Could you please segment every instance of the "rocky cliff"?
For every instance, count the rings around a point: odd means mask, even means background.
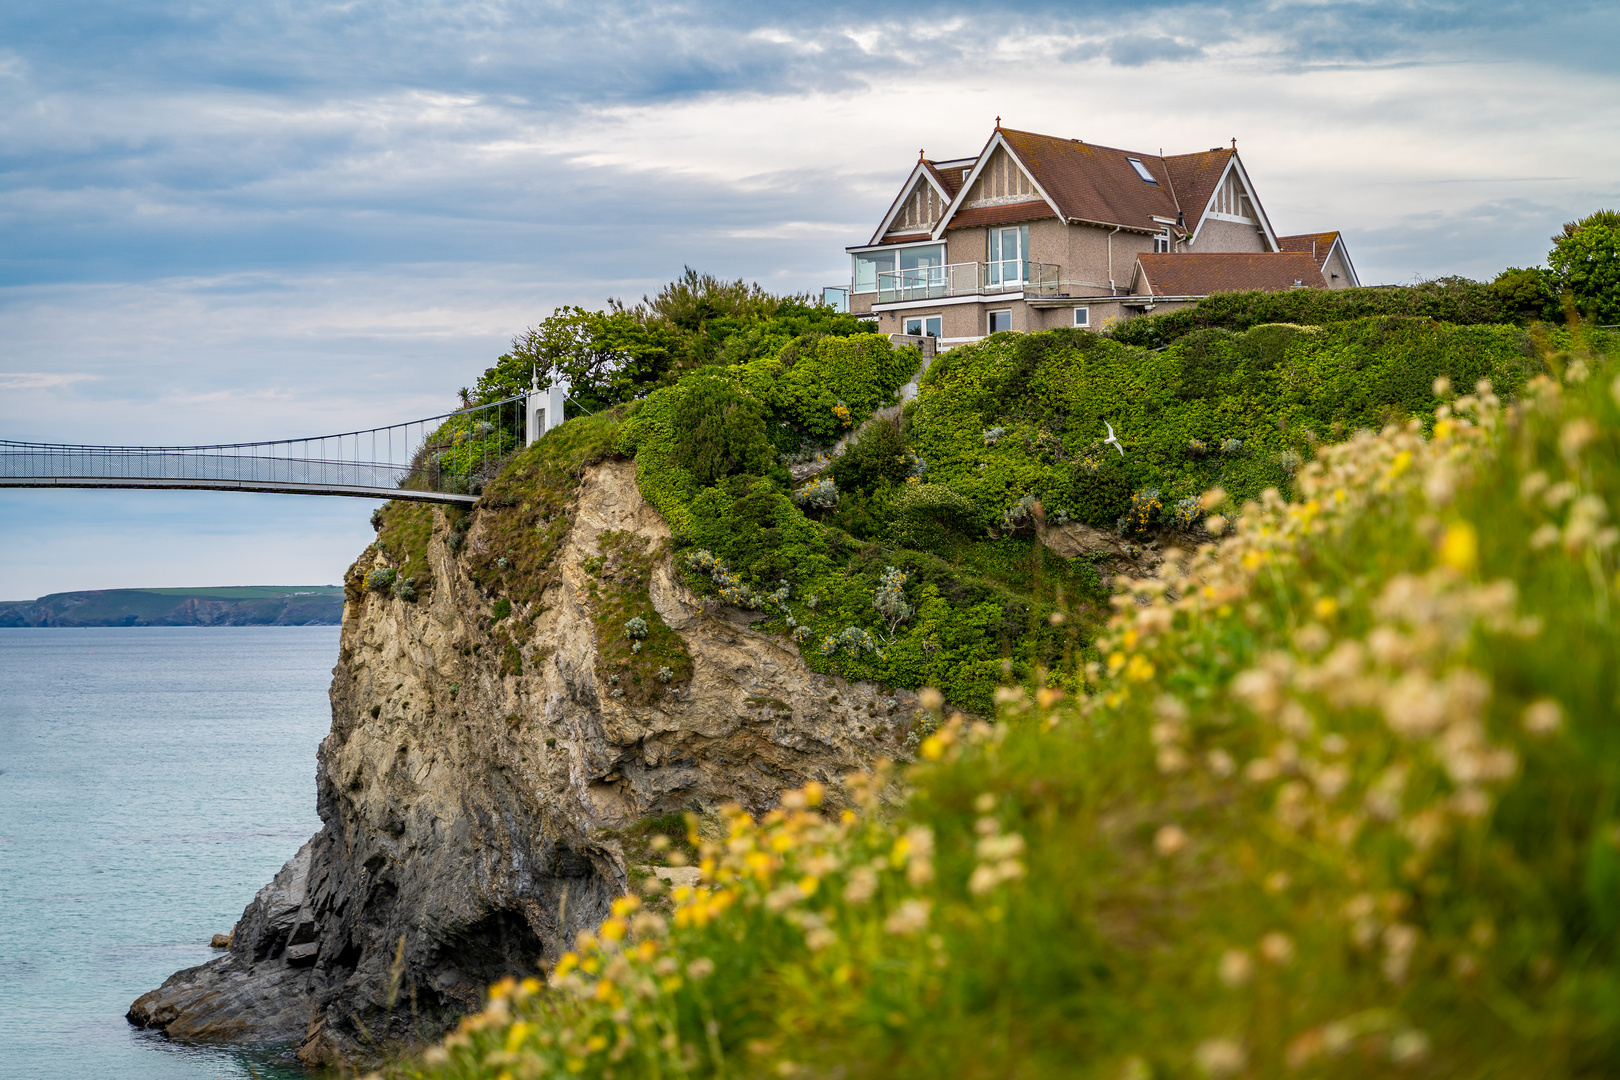
[[[324,826],[247,906],[224,957],[179,973],[132,1004],[130,1021],[187,1041],[287,1042],[310,1063],[361,1058],[389,1043],[437,1035],[454,1017],[479,1002],[485,984],[508,973],[531,973],[566,949],[579,929],[595,925],[627,884],[620,831],[645,817],[739,801],[755,812],[774,805],[782,788],[836,777],[882,754],[896,754],[916,710],[912,696],[869,684],[852,685],[807,671],[791,643],[753,631],[744,616],[704,605],[676,578],[666,547],[668,528],[638,493],[633,463],[612,459],[571,469],[566,497],[549,508],[518,494],[478,509],[466,521],[437,509],[423,519],[422,559],[431,575],[414,600],[357,586],[367,572],[399,561],[380,543],[355,564],[331,693],[333,724],[318,753],[318,807]],[[614,650],[634,649],[603,628],[603,559],[629,539],[647,554],[645,587],[657,633],[676,635],[691,663],[625,694]],[[552,536],[535,590],[502,600],[477,567],[509,563],[502,551],[520,526],[524,537]]]

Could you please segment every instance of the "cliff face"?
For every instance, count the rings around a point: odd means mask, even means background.
[[[911,695],[811,674],[790,644],[752,631],[743,617],[708,610],[679,582],[661,545],[668,529],[636,489],[633,463],[613,460],[584,469],[544,594],[519,612],[533,629],[514,645],[466,568],[468,558],[492,550],[488,513],[477,512],[460,546],[439,511],[425,552],[433,587],[415,604],[381,593],[351,593],[331,693],[334,724],[318,753],[318,807],[324,826],[252,901],[237,924],[226,956],[177,974],[132,1004],[130,1020],[184,1041],[293,1042],[308,1063],[360,1057],[388,1041],[436,1036],[453,1017],[480,1002],[484,985],[509,973],[530,973],[567,950],[577,930],[597,924],[627,882],[617,831],[643,817],[737,801],[756,812],[774,805],[782,788],[836,777],[882,754],[895,754],[915,708]],[[592,575],[600,573],[603,539],[643,537],[654,554],[647,591],[654,609],[691,654],[691,675],[651,694],[618,695],[598,677],[604,666]],[[370,550],[359,570],[383,559]]]

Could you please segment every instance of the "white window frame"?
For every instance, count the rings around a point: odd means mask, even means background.
[[[987,335],[1002,331],[993,330],[994,318],[999,315],[1005,315],[1008,323],[1007,330],[1011,332],[1012,312],[1012,308],[1004,308],[991,310],[987,312]]]
[[[991,226],[987,233],[987,262],[990,284],[998,286],[1016,285],[1024,282],[1029,261],[1029,225],[1014,225],[1010,226]],[[1007,233],[1013,233],[1016,250],[1012,258],[1008,258],[1004,241]]]
[[[1154,235],[1154,253],[1168,253],[1172,250],[1171,237],[1167,229],[1164,233]]]
[[[891,272],[898,268],[899,256],[896,246],[885,249],[851,253],[852,262],[851,295],[876,294],[879,290],[878,282],[882,273]],[[887,270],[874,270],[870,289],[863,287],[857,267],[864,256],[869,258],[875,256],[886,256],[890,263]]]
[[[1089,328],[1089,306],[1076,306],[1073,310],[1073,326],[1079,328]]]
[[[909,316],[904,318],[902,323],[905,333],[909,336],[932,336],[939,339],[942,335],[942,315]],[[934,324],[932,334],[929,328],[930,323]],[[916,330],[912,329],[915,324]]]

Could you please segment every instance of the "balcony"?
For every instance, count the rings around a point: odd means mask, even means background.
[[[1013,260],[992,262],[969,262],[878,273],[878,303],[912,302],[948,298],[1021,292],[1027,295],[1057,295],[1059,290],[1059,265]]]

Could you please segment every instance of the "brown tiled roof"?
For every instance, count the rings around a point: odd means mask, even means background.
[[[1220,292],[1251,291],[1280,291],[1296,287],[1296,283],[1311,288],[1327,288],[1326,282],[1308,250],[1304,252],[1257,253],[1156,253],[1139,255],[1137,264],[1148,285],[1149,294],[1156,296],[1204,296]]]
[[[1135,229],[1156,230],[1155,216],[1175,220],[1179,209],[1186,214],[1185,228],[1192,231],[1233,151],[1220,149],[1199,153],[1166,157],[1091,144],[1080,141],[1003,128],[1001,135],[1041,188],[1052,197],[1064,217],[1121,225]],[[1140,160],[1158,182],[1151,184],[1141,179],[1127,160],[1134,157]]]
[[[1043,199],[1033,201],[959,210],[950,221],[949,228],[961,228],[1011,224],[1040,219],[1054,216],[1052,209]]]
[[[923,163],[926,169],[943,188],[946,193],[947,200],[953,199],[962,186],[962,172],[960,168],[941,170],[931,161],[924,158]]]
[[[1186,214],[1185,225],[1189,232],[1195,231],[1203,214],[1230,160],[1237,155],[1233,149],[1213,148],[1205,152],[1181,155],[1172,155],[1162,159],[1173,183],[1182,210]]]
[[[1329,254],[1339,234],[1337,231],[1276,237],[1283,252],[1295,252],[1314,253],[1316,265],[1319,271],[1324,267]]]

